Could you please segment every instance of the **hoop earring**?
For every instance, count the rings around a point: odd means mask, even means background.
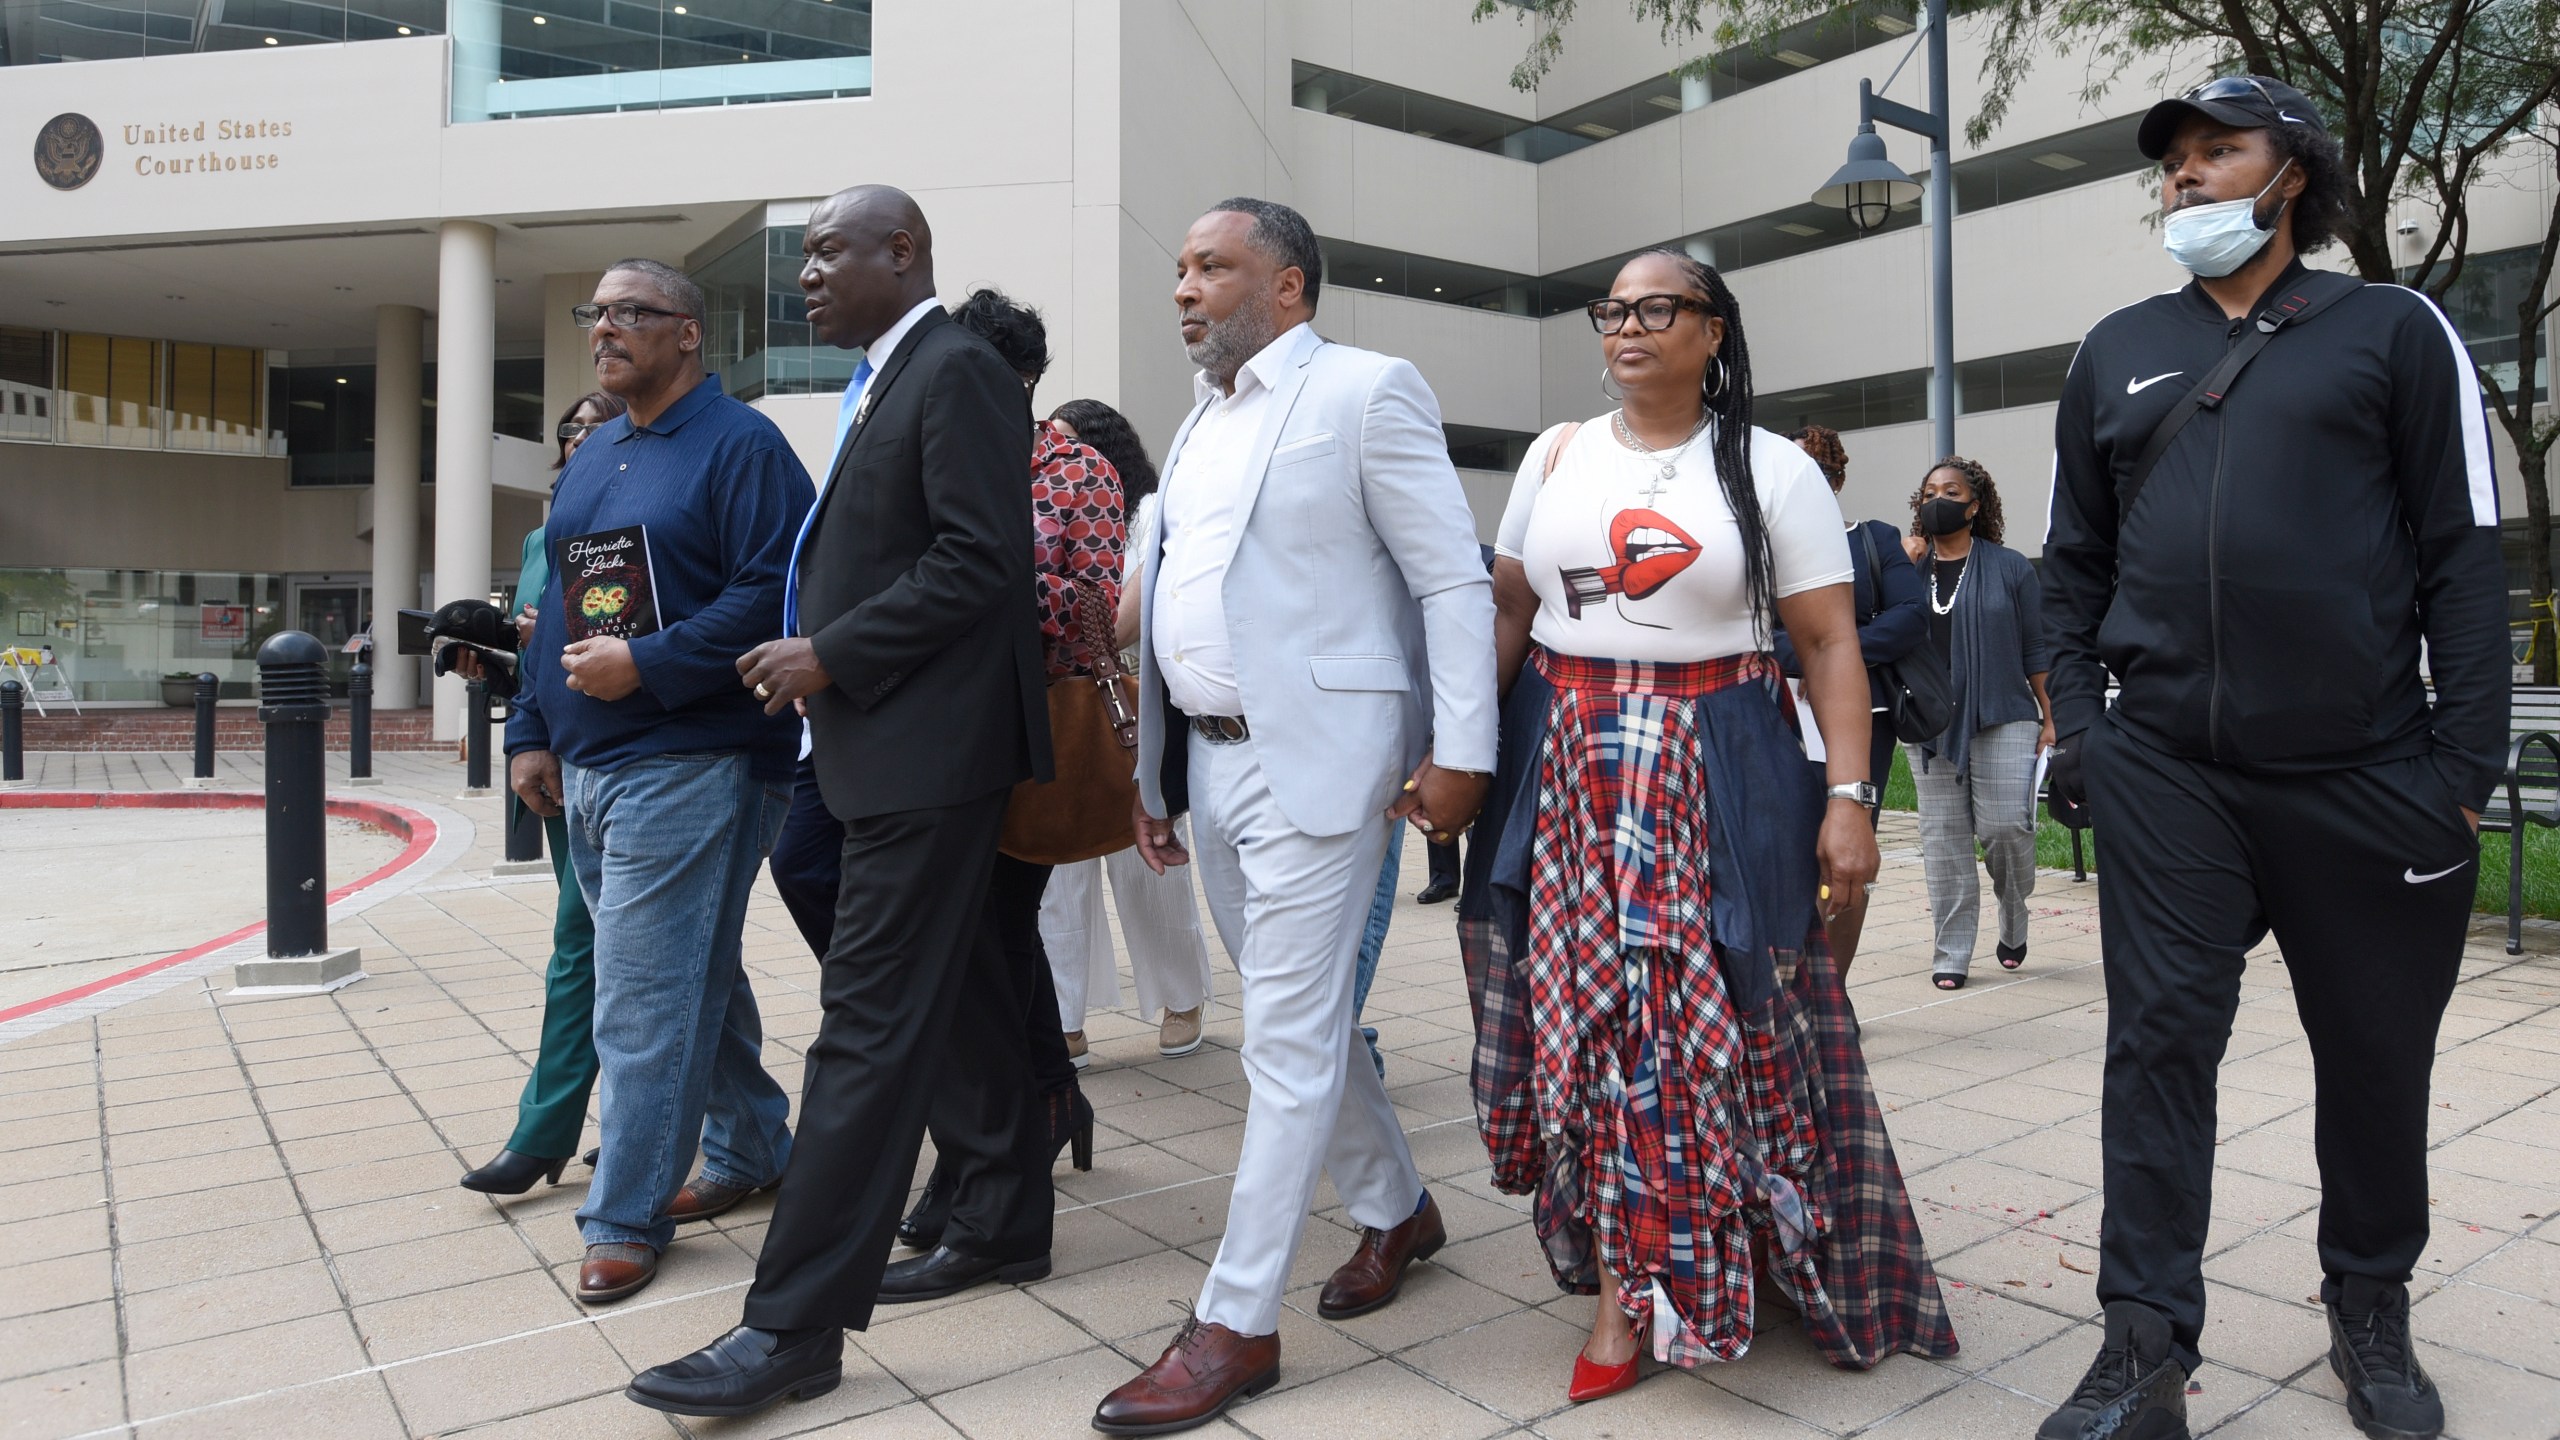
[[[1720,356],[1710,356],[1710,372],[1715,382],[1712,386],[1705,384],[1702,379],[1701,390],[1702,398],[1711,403],[1720,398],[1727,387],[1727,377],[1725,367]]]
[[[1613,376],[1605,363],[1600,378],[1600,388],[1604,396],[1614,401],[1622,402],[1624,398],[1623,388],[1613,388]]]

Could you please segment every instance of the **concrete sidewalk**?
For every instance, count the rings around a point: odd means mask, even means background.
[[[377,797],[439,804],[477,827],[469,851],[331,934],[364,948],[369,980],[322,998],[226,1002],[219,974],[0,1047],[0,1274],[0,1436],[950,1436],[1081,1436],[1095,1399],[1161,1349],[1219,1237],[1245,1104],[1233,975],[1222,960],[1203,1051],[1164,1062],[1134,1016],[1096,1013],[1085,1089],[1102,1116],[1094,1171],[1060,1170],[1056,1276],[893,1310],[850,1345],[841,1389],[740,1422],[677,1422],[619,1397],[631,1375],[733,1325],[770,1202],[684,1232],[654,1287],[622,1305],[587,1311],[572,1298],[583,1171],[518,1201],[493,1203],[452,1183],[503,1142],[536,1037],[554,891],[548,876],[497,880],[498,802],[456,799],[462,768],[441,755],[379,756]],[[1888,817],[1887,866],[1852,987],[1905,1172],[1953,1307],[1964,1352],[1946,1363],[1898,1357],[1866,1375],[1831,1371],[1793,1328],[1773,1326],[1738,1364],[1654,1375],[1625,1396],[1568,1408],[1563,1388],[1593,1302],[1552,1290],[1521,1200],[1492,1191],[1465,1087],[1471,1027],[1447,908],[1418,909],[1419,845],[1369,1011],[1388,1053],[1388,1081],[1453,1237],[1388,1310],[1335,1325],[1314,1318],[1314,1289],[1354,1239],[1322,1191],[1285,1315],[1283,1383],[1205,1433],[1269,1437],[2026,1437],[2092,1357],[2103,992],[2092,886],[2043,877],[2029,965],[2013,977],[1984,961],[1963,993],[1928,988],[1926,909],[1909,818]],[[2435,1084],[2434,1237],[2417,1279],[2416,1329],[2460,1440],[2552,1440],[2560,1425],[2560,959],[2545,935],[2518,959],[2482,924],[2448,1015]],[[2225,1069],[2206,1367],[2189,1402],[2198,1435],[2350,1437],[2318,1310],[2310,1067],[2273,948],[2252,965]],[[759,886],[746,937],[776,1076],[793,1092],[817,1018],[816,967],[766,884]],[[40,787],[175,786],[185,756],[32,755]],[[174,877],[190,862],[161,858],[116,873],[117,901],[149,935],[185,933]],[[223,755],[224,788],[256,787],[256,757]]]

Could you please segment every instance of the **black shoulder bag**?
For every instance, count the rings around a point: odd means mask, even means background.
[[[2360,279],[2334,272],[2307,271],[2299,289],[2258,318],[2249,333],[2226,353],[2222,361],[2161,418],[2134,464],[2121,492],[2118,521],[2129,516],[2136,498],[2172,440],[2199,410],[2218,408],[2241,372],[2283,327],[2304,322],[2364,285]]]
[[[1906,743],[1923,744],[1940,736],[1952,722],[1955,707],[1951,677],[1946,664],[1926,640],[1901,657],[1872,666],[1885,690],[1887,719],[1896,738]],[[1862,522],[1859,527],[1879,613],[1884,606],[1882,565],[1870,526]]]

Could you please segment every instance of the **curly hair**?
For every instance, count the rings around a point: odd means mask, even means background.
[[[1832,490],[1839,491],[1845,483],[1845,472],[1848,459],[1845,448],[1837,431],[1825,426],[1808,424],[1788,433],[1786,438],[1795,443],[1812,458],[1824,475]]]
[[[1912,535],[1922,536],[1917,517],[1924,500],[1928,477],[1943,469],[1953,469],[1962,473],[1979,503],[1971,527],[1974,537],[1997,544],[2003,539],[2003,514],[1997,488],[1989,471],[1978,462],[1964,457],[1951,455],[1935,461],[1923,475],[1909,502],[1913,514]]]
[[[2288,206],[2292,239],[2297,253],[2307,255],[2333,244],[2352,224],[2351,193],[2341,145],[2334,137],[2306,125],[2276,125],[2267,128],[2270,144],[2281,161],[2290,160],[2304,175],[2305,188]]]
[[[1051,363],[1044,320],[1036,308],[1015,301],[993,286],[973,288],[952,314],[960,325],[991,343],[1012,371],[1035,378],[1045,374]]]
[[[1709,361],[1708,379],[1720,375],[1721,383],[1710,390],[1702,377],[1702,403],[1713,418],[1712,455],[1721,490],[1738,527],[1744,553],[1746,590],[1755,627],[1765,636],[1775,615],[1774,558],[1766,520],[1758,497],[1750,458],[1754,400],[1750,356],[1737,301],[1717,270],[1681,249],[1667,245],[1642,250],[1628,261],[1659,255],[1674,260],[1724,329],[1721,347]]]
[[[1066,401],[1051,413],[1050,420],[1062,420],[1075,431],[1078,439],[1098,452],[1113,467],[1121,482],[1124,507],[1133,517],[1138,502],[1157,488],[1159,476],[1139,436],[1125,416],[1109,405],[1091,398]]]

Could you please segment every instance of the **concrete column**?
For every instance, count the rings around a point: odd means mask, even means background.
[[[396,610],[415,605],[419,598],[419,491],[421,467],[423,311],[410,305],[378,306],[375,365],[373,570],[375,707],[382,709],[408,709],[418,704],[419,662],[396,655]]]
[[[493,228],[477,221],[447,221],[441,226],[438,304],[437,455],[435,510],[434,602],[439,606],[464,597],[486,599],[490,584],[492,501],[492,449],[496,321]],[[450,674],[435,684],[435,737],[454,740],[462,734],[465,681]]]
[[[559,417],[572,401],[598,388],[587,332],[577,327],[570,314],[572,307],[589,302],[603,275],[600,271],[548,274],[543,279],[543,370],[546,427]],[[545,446],[553,442],[546,432]]]

